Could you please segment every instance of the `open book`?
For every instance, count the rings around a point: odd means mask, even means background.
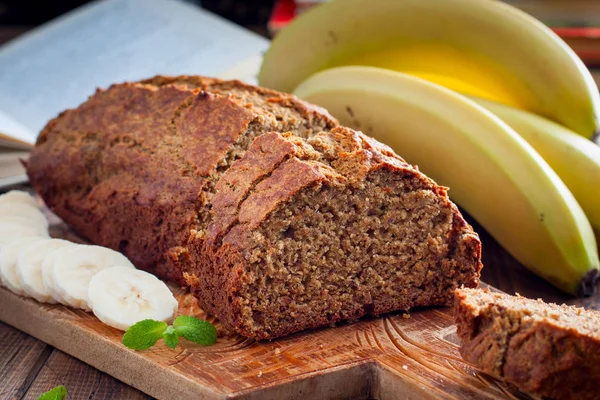
[[[113,83],[138,80],[156,75],[171,75],[190,74],[240,79],[255,84],[255,74],[269,42],[265,39],[195,6],[175,0],[100,0],[82,7],[24,35],[0,48],[0,187],[25,181],[26,177],[18,159],[25,159],[39,132],[47,122],[64,109],[76,107],[94,93],[97,87],[105,88]]]

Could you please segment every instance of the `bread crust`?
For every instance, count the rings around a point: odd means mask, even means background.
[[[206,191],[213,173],[239,136],[250,123],[258,121],[266,126],[274,126],[278,117],[264,112],[242,98],[229,94],[230,87],[257,95],[266,102],[280,105],[281,110],[292,110],[309,125],[336,126],[337,121],[318,108],[289,95],[247,85],[240,82],[190,76],[172,77],[159,76],[142,82],[115,84],[105,90],[100,89],[78,108],[65,111],[49,122],[40,134],[27,164],[27,172],[32,185],[52,210],[77,232],[93,242],[122,252],[139,268],[149,271],[164,279],[183,283],[179,264],[189,262],[188,250],[180,244],[186,243],[190,230],[199,230],[198,211],[209,204]]]

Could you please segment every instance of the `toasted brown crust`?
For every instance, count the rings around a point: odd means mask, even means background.
[[[464,289],[457,290],[455,304],[457,332],[461,340],[460,352],[463,358],[485,372],[505,380],[523,390],[537,395],[560,399],[597,399],[599,395],[598,384],[600,377],[600,312],[573,307],[548,304],[538,301],[481,290]]]
[[[272,338],[328,323],[420,305],[451,304],[453,288],[461,285],[476,286],[479,278],[481,245],[478,238],[446,195],[446,189],[437,185],[399,157],[388,147],[358,132],[342,127],[324,111],[292,96],[238,82],[186,76],[173,78],[157,77],[141,82],[115,85],[99,91],[77,109],[64,112],[48,124],[41,134],[27,166],[31,183],[48,205],[74,229],[95,243],[121,251],[137,266],[163,278],[189,285],[205,309],[218,317],[229,328],[250,337]],[[440,213],[439,220],[450,221],[450,227],[443,237],[432,239],[429,266],[420,266],[421,287],[407,286],[399,297],[377,292],[357,294],[354,305],[331,312],[318,311],[308,320],[292,320],[276,327],[253,327],[246,300],[241,295],[252,283],[253,248],[257,247],[257,232],[271,222],[273,213],[294,203],[296,198],[325,190],[335,193],[360,190],[372,174],[393,175],[406,182],[407,190],[419,190],[413,197],[418,202],[420,196]],[[429,274],[422,268],[435,268]]]
[[[208,77],[158,77],[139,83],[116,84],[105,90],[98,90],[90,99],[75,110],[67,110],[49,122],[40,135],[28,163],[28,175],[33,186],[53,210],[75,230],[95,243],[121,251],[137,266],[168,280],[181,281],[179,263],[189,261],[187,251],[181,244],[187,240],[190,229],[199,229],[198,212],[209,203],[204,189],[210,184],[210,177],[238,137],[251,122],[259,121],[267,126],[277,121],[264,121],[265,113],[248,104],[242,99],[219,90],[219,86],[233,86],[242,91],[247,90],[273,103],[290,103],[283,111],[291,109],[306,121],[325,126],[338,124],[332,117],[291,96],[246,85],[239,82],[227,82],[209,78]],[[216,87],[214,94],[204,91]],[[266,114],[268,118],[276,119],[274,115]],[[286,119],[294,120],[293,114]]]

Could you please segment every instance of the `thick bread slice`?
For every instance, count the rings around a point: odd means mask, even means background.
[[[600,312],[570,306],[545,303],[541,300],[531,300],[523,297],[491,292],[487,290],[461,289],[456,291],[455,309],[458,335],[461,340],[460,352],[464,359],[483,371],[505,380],[523,390],[539,396],[558,399],[590,400],[599,398],[600,366]]]
[[[481,243],[446,196],[446,188],[440,187],[394,154],[387,155],[380,153],[389,149],[358,132],[339,127],[304,140],[290,134],[268,133],[257,138],[243,158],[235,163],[219,180],[216,193],[212,200],[211,220],[206,235],[197,236],[188,247],[195,250],[196,260],[184,274],[204,309],[219,316],[226,325],[249,337],[267,339],[343,320],[418,306],[450,304],[455,288],[461,285],[477,286]]]

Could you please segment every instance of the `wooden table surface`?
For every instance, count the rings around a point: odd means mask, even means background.
[[[36,399],[42,393],[58,385],[65,385],[68,391],[68,399],[142,399],[150,397],[133,388],[34,338],[0,322],[0,399]],[[540,298],[549,301],[583,306],[587,308],[600,309],[600,286],[595,296],[579,299],[565,295],[531,273],[519,264],[507,253],[477,224],[473,224],[482,239],[484,252],[484,267],[482,274],[482,281],[510,294],[519,293],[527,297]]]

